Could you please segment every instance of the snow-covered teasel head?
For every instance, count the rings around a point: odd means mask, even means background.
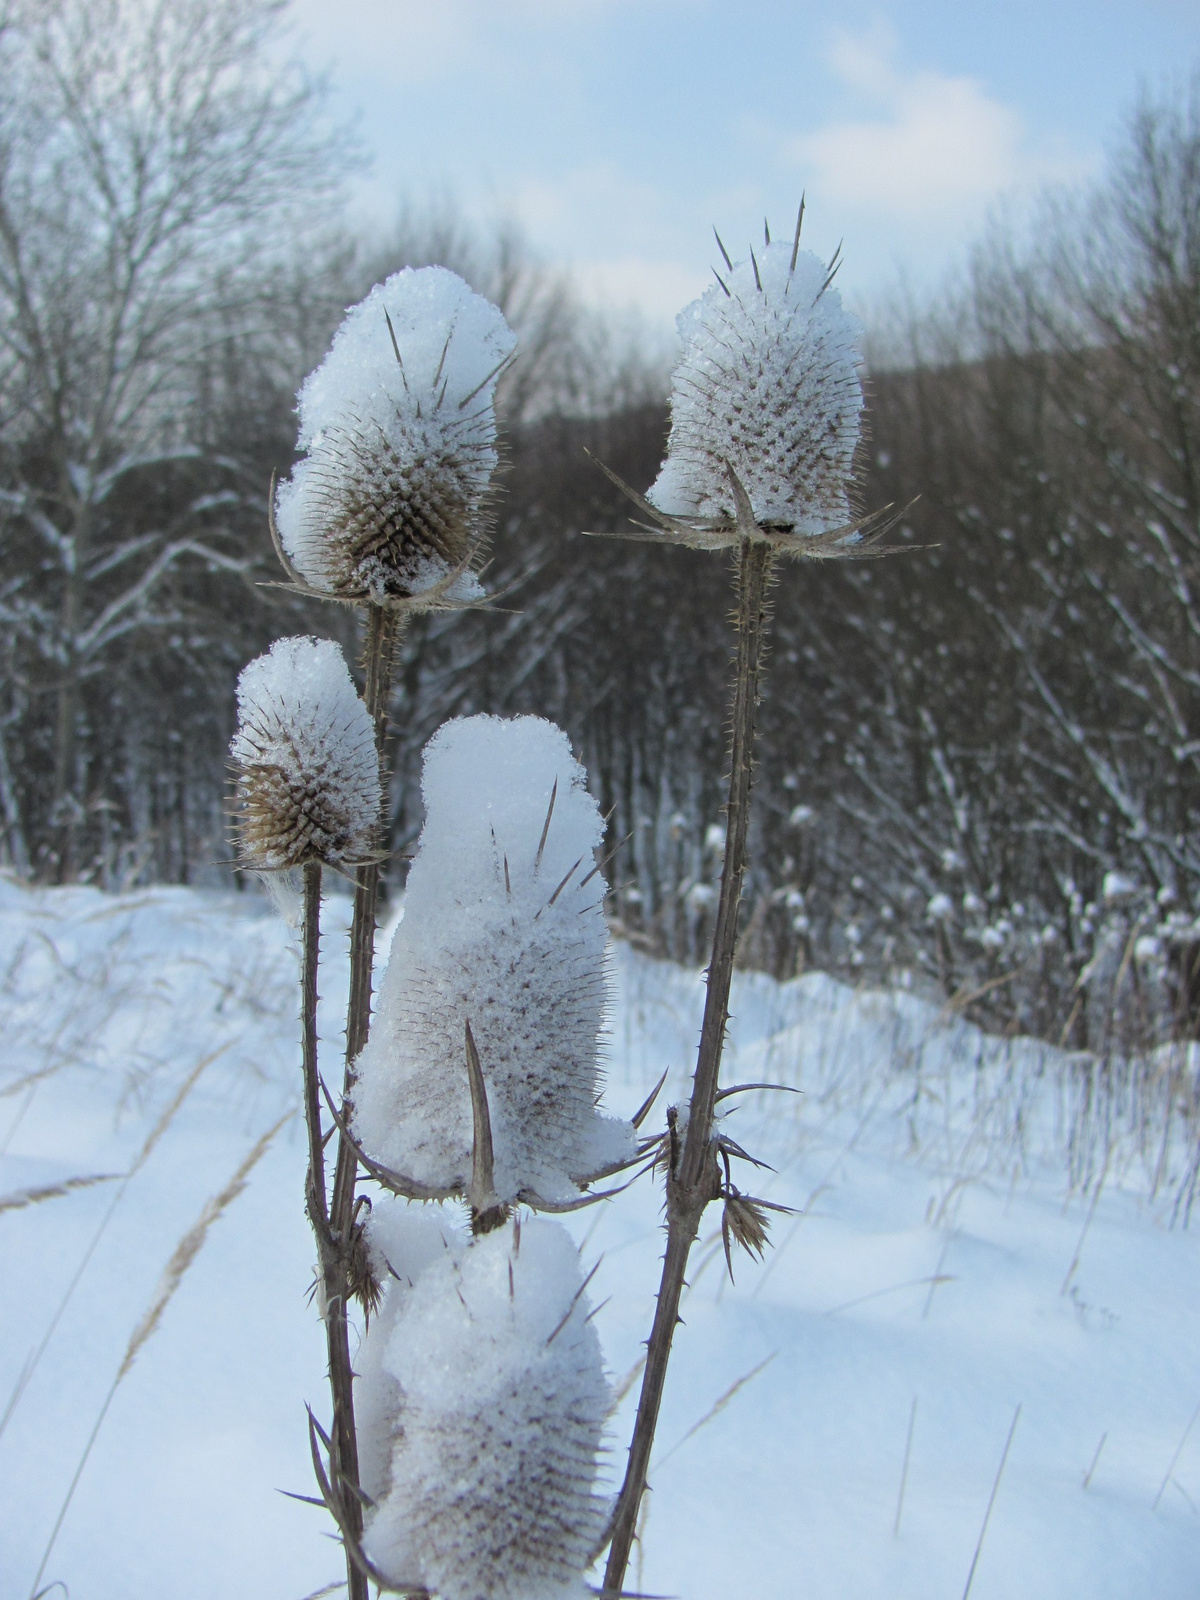
[[[339,646],[331,641],[302,636],[281,639],[242,670],[237,686],[238,724],[229,749],[237,777],[236,818],[241,864],[257,870],[280,871],[311,861],[346,867],[372,857],[379,819],[381,790],[374,732],[370,717],[355,689]]]
[[[791,243],[767,240],[761,252],[736,265],[727,258],[716,282],[677,318],[683,349],[673,376],[668,451],[655,483],[643,497],[610,474],[658,531],[645,534],[709,549],[726,548],[750,536],[791,555],[841,556],[865,553],[872,540],[861,540],[859,530],[880,520],[856,521],[854,459],[859,444],[862,406],[860,328],[831,284],[836,267],[799,248],[799,225]]]
[[[368,1156],[426,1186],[448,1192],[470,1191],[476,1131],[463,1037],[469,1024],[484,1082],[491,1127],[494,1197],[501,1206],[523,1196],[561,1204],[578,1197],[578,1186],[634,1155],[633,1126],[599,1115],[600,1050],[607,996],[607,934],[602,908],[606,884],[592,862],[604,825],[564,732],[540,718],[478,716],[446,723],[426,748],[423,784],[426,815],[368,1044],[359,1060],[352,1127]]]
[[[829,268],[814,255],[778,241],[735,267],[678,318],[684,349],[673,379],[667,458],[647,498],[668,515],[738,521],[729,467],[745,487],[757,524],[808,537],[827,533],[852,521],[849,491],[861,409],[859,327],[828,282]]]
[[[501,312],[444,267],[397,271],[348,312],[324,361],[306,380],[299,393],[299,448],[307,452],[275,494],[275,530],[285,563],[300,586],[337,599],[413,608],[468,603],[483,596],[473,568],[482,547],[489,484],[497,462],[494,397],[497,378],[516,344]]]
[[[377,1504],[367,1515],[363,1546],[379,1573],[397,1587],[424,1588],[448,1600],[586,1600],[583,1576],[603,1529],[607,1504],[596,1491],[597,1461],[611,1399],[576,1248],[562,1225],[535,1218],[508,1225],[469,1243],[444,1235],[401,1208],[381,1206],[369,1225],[372,1249],[390,1286],[382,1313],[373,1322],[359,1360],[365,1376],[357,1409],[366,1490]]]

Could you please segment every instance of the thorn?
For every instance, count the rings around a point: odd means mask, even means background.
[[[752,246],[750,252],[755,276],[756,286],[759,292],[762,292],[762,283],[757,261]]]
[[[409,392],[405,370],[390,315],[385,307],[384,314],[397,362],[399,366],[404,384],[406,393]]]
[[[466,1063],[470,1090],[474,1130],[471,1186],[469,1198],[474,1209],[483,1211],[495,1204],[493,1144],[486,1090],[479,1058],[469,1020],[465,1024]]]
[[[436,390],[442,375],[445,360],[454,331],[453,322],[448,330],[435,375],[431,387]]]
[[[714,225],[713,230],[717,244],[727,268],[732,273],[734,265]]]
[[[789,273],[794,273],[800,244],[802,226],[805,209],[805,194],[802,193],[795,230]]]
[[[511,884],[508,859],[505,853],[504,860],[504,868],[507,898],[511,898]]]
[[[769,247],[771,243],[768,220],[764,216],[764,243],[765,247]]]
[[[543,827],[535,860],[535,873],[539,870],[546,842],[557,795],[557,776],[553,784],[548,809]]]
[[[582,859],[580,857],[572,866],[556,888],[550,898],[547,904],[547,908],[553,905],[572,876],[581,863]],[[541,914],[539,910],[538,917]]]
[[[546,1341],[548,1347],[566,1325],[580,1300],[597,1272],[604,1259],[603,1255],[596,1263],[580,1285],[572,1299],[566,1311]]]
[[[667,1077],[669,1069],[665,1070],[652,1091],[631,1120],[633,1127],[639,1129],[652,1107],[662,1089]]]
[[[620,850],[633,836],[632,829],[599,864],[595,866],[581,881],[579,887],[583,888],[597,873],[602,872]]]
[[[727,297],[732,298],[731,292],[726,284],[714,267],[713,272],[718,282],[724,291]]]

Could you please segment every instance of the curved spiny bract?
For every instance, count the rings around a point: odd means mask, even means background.
[[[494,1190],[502,1204],[531,1193],[556,1203],[573,1198],[588,1176],[637,1153],[632,1126],[599,1116],[600,1048],[608,990],[603,879],[591,863],[604,826],[564,733],[542,719],[477,717],[446,724],[427,748],[424,783],[427,814],[369,1041],[358,1064],[352,1131],[371,1157],[430,1186],[469,1188],[475,1129],[464,1052],[464,1029],[469,1023],[486,1087],[494,1153]]]
[[[384,1311],[373,1323],[364,1348],[360,1415],[365,1487],[377,1504],[367,1515],[363,1545],[371,1561],[398,1588],[421,1585],[445,1600],[585,1600],[583,1575],[604,1527],[606,1505],[596,1491],[597,1463],[610,1397],[575,1246],[561,1225],[537,1219],[509,1224],[470,1242],[417,1237],[407,1217],[398,1229],[382,1207],[370,1225],[372,1247],[386,1264],[390,1285]]]
[[[348,313],[323,364],[308,377],[299,394],[299,447],[307,452],[275,494],[275,525],[284,561],[300,587],[346,601],[409,607],[468,604],[483,597],[475,573],[486,531],[489,486],[497,461],[494,395],[496,380],[512,353],[514,339],[501,313],[445,268],[429,267],[395,273]]]
[[[345,868],[372,857],[380,813],[380,781],[374,733],[369,715],[354,687],[339,646],[330,641],[302,636],[277,640],[269,652],[248,664],[238,679],[238,725],[229,749],[237,780],[235,816],[240,863],[247,868],[277,872],[313,861]]]
[[[767,246],[761,258],[739,264],[678,318],[684,349],[673,378],[667,458],[647,497],[652,507],[669,518],[710,525],[701,531],[715,541],[726,528],[730,544],[741,535],[735,481],[744,487],[754,523],[768,536],[774,533],[800,541],[854,527],[850,490],[863,401],[860,377],[859,324],[843,309],[838,292],[830,287],[831,270],[814,256],[779,242]]]

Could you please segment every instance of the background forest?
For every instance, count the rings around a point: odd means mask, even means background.
[[[507,450],[488,582],[502,599],[447,626],[427,615],[407,635],[398,679],[391,881],[420,827],[419,751],[439,722],[456,713],[537,711],[567,728],[598,792],[617,854],[610,918],[637,945],[690,962],[708,946],[723,844],[720,807],[728,636],[710,624],[728,575],[675,549],[587,538],[624,524],[625,507],[586,451],[641,489],[655,476],[666,436],[665,374],[626,330],[606,325],[509,229],[472,233],[449,210],[406,211],[388,235],[352,237],[338,221],[338,186],[353,151],[321,123],[319,90],[268,65],[262,47],[279,8],[252,0],[177,0],[135,33],[115,0],[87,7],[0,6],[0,856],[21,877],[103,884],[229,882],[226,760],[237,671],[282,633],[327,633],[339,620],[282,590],[266,523],[270,481],[293,461],[295,392],[350,303],[399,265],[443,262],[501,306],[522,351],[499,397]],[[809,967],[926,990],[982,1022],[1099,1050],[1200,1031],[1200,592],[1200,84],[1174,98],[1145,99],[1127,120],[1108,176],[1087,195],[1047,196],[1033,218],[995,222],[959,280],[928,301],[877,309],[868,336],[871,441],[861,460],[862,505],[904,507],[893,560],[808,566],[778,587],[740,960],[784,976]]]

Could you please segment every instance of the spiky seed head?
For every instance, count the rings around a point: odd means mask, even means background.
[[[423,1237],[414,1241],[411,1257],[385,1216],[370,1225],[374,1243],[384,1244],[390,1279],[387,1301],[365,1344],[360,1430],[367,1441],[365,1484],[377,1503],[367,1516],[363,1544],[370,1559],[398,1586],[424,1587],[446,1600],[586,1600],[583,1575],[603,1528],[605,1505],[596,1491],[597,1463],[610,1397],[576,1248],[561,1224],[527,1218],[518,1237],[513,1222],[468,1244],[451,1239],[435,1257]],[[379,1455],[385,1437],[392,1447],[385,1465]]]
[[[374,732],[369,714],[355,690],[339,647],[330,641],[301,636],[281,639],[244,669],[238,681],[238,724],[230,747],[237,783],[235,815],[241,864],[248,868],[275,872],[312,861],[344,867],[372,857],[380,813],[380,782]]]
[[[497,378],[516,342],[501,312],[443,267],[428,267],[398,271],[348,312],[323,363],[308,377],[299,394],[299,447],[307,453],[277,492],[274,516],[283,548],[304,585],[339,599],[414,606],[469,602],[483,594],[472,568],[481,553],[490,480],[497,463],[494,393]]]
[[[370,1156],[432,1188],[469,1188],[476,1134],[463,1037],[469,1024],[486,1091],[494,1160],[494,1199],[503,1205],[529,1193],[556,1203],[578,1198],[578,1183],[635,1153],[633,1126],[599,1115],[602,1037],[608,988],[603,878],[592,862],[604,831],[598,808],[563,731],[542,719],[478,716],[447,723],[426,747],[423,788],[427,815],[406,887],[405,914],[393,943],[369,1042],[357,1065],[353,1131]]]
[[[678,317],[684,348],[673,378],[668,454],[648,497],[654,507],[672,517],[714,519],[733,525],[738,521],[730,467],[746,490],[758,525],[808,537],[827,533],[852,521],[852,463],[859,439],[862,398],[858,323],[844,309],[827,267],[815,257],[778,241],[735,267]]]
[[[761,1259],[769,1239],[769,1220],[766,1210],[759,1202],[730,1188],[725,1196],[722,1226],[727,1261],[730,1255],[730,1239],[751,1255]]]

